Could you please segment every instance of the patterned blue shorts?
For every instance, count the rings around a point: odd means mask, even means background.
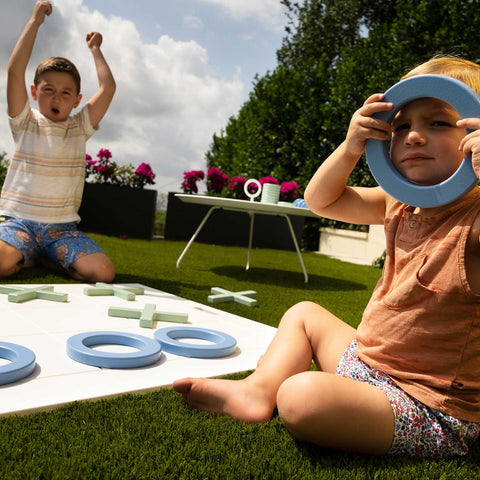
[[[0,225],[0,239],[18,249],[23,256],[22,265],[39,256],[52,260],[66,270],[69,270],[71,264],[80,258],[91,253],[103,252],[96,242],[82,232],[78,230],[76,222],[53,224],[42,223],[7,217]]]
[[[434,409],[428,407],[406,393],[387,375],[369,366],[360,359],[357,354],[357,343],[354,339],[345,352],[337,368],[336,374],[343,377],[370,384],[378,388],[384,392],[391,403],[395,419],[395,429],[393,442],[390,449],[389,454],[394,455],[406,455],[420,457],[444,457],[466,455],[471,444],[476,440],[480,432],[480,423],[476,423],[460,420]]]

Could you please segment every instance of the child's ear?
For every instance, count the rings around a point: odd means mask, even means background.
[[[82,98],[82,94],[78,94],[77,97],[77,99],[74,105],[74,109],[75,108],[80,104]]]
[[[32,84],[31,87],[31,94],[34,101],[37,101],[37,91],[35,85]]]

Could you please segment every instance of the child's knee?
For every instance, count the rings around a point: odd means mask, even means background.
[[[0,240],[0,277],[6,277],[18,272],[22,267],[18,264],[22,261],[23,257],[19,250],[12,246]]]
[[[115,268],[113,263],[108,259],[98,263],[95,267],[91,273],[91,282],[98,282],[109,283],[113,281],[115,277]]]
[[[0,262],[0,277],[8,277],[20,271],[21,267],[18,263],[9,263],[5,264],[4,262]]]
[[[313,387],[311,379],[311,372],[303,372],[290,377],[283,382],[277,393],[277,408],[280,417],[290,432],[294,434],[300,430],[303,424],[308,423],[309,413],[309,406],[312,402],[311,401],[313,397],[322,394]]]
[[[115,268],[112,262],[111,262],[100,265],[99,267],[94,273],[95,277],[93,281],[98,282],[110,283],[114,280],[115,276]]]
[[[312,302],[308,301],[302,301],[292,306],[287,310],[282,318],[281,323],[298,324],[304,324],[306,319],[310,317],[314,310],[320,306]]]
[[[89,282],[98,282],[109,283],[113,281],[115,277],[115,268],[113,263],[105,254],[92,254],[81,258],[75,262],[70,267],[71,276],[79,280]]]
[[[318,320],[319,317],[324,313],[329,313],[325,308],[318,304],[310,301],[301,301],[288,309],[285,315],[285,317],[294,319],[304,321],[313,317]]]

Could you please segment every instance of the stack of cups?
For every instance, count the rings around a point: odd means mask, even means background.
[[[262,203],[277,204],[279,200],[280,194],[280,185],[268,183],[265,183],[262,188],[261,201]]]

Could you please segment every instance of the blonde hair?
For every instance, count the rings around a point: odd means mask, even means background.
[[[445,75],[456,79],[465,83],[479,94],[480,94],[480,65],[470,61],[454,56],[436,56],[426,62],[416,67],[401,78],[401,80],[417,75],[428,74],[432,74]]]

